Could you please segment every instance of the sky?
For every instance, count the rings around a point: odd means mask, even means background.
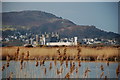
[[[118,33],[118,3],[116,2],[3,2],[2,5],[2,11],[5,12],[17,11],[30,10],[34,10],[43,11],[54,14],[55,15],[71,21],[78,25],[93,25],[100,29],[101,29],[108,32],[110,31],[113,32]]]

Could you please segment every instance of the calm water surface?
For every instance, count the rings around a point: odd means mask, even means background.
[[[3,79],[4,78],[8,78],[11,74],[12,76],[12,78],[64,78],[67,73],[70,72],[70,61],[68,61],[68,67],[66,67],[66,62],[64,61],[62,65],[60,65],[60,61],[57,61],[55,66],[55,64],[54,61],[46,61],[44,65],[38,65],[37,67],[35,66],[36,62],[37,61],[24,61],[23,64],[23,69],[20,69],[20,61],[10,61],[10,63],[9,67],[5,68],[3,72],[1,70],[2,74]],[[84,78],[85,76],[84,77],[85,73],[85,71],[87,68],[91,71],[89,72],[88,72],[86,77],[89,78],[100,78],[100,77],[103,72],[102,78],[105,78],[103,77],[107,76],[107,78],[115,78],[117,77],[116,72],[116,68],[118,67],[118,63],[116,62],[111,62],[110,61],[109,66],[105,63],[107,62],[80,62],[81,66],[78,66],[78,61],[74,61],[75,63],[75,67],[74,71],[70,74],[70,78]],[[100,67],[102,64],[104,68],[104,71],[101,70]],[[57,74],[57,68],[59,71],[63,71],[61,73]],[[6,64],[6,61],[2,61],[2,63],[3,65]],[[51,69],[50,67],[50,63],[52,64]],[[0,65],[1,68],[2,66],[2,65]],[[46,73],[45,71],[46,69]]]

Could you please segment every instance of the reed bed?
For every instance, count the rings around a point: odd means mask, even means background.
[[[54,61],[52,62],[54,63],[50,62],[47,68],[45,67],[42,69],[44,73],[45,76],[49,70],[50,71],[55,70],[56,74],[60,76],[64,71],[65,69],[69,69],[69,71],[65,74],[63,78],[70,78],[74,73],[78,74],[79,69],[82,65],[81,66],[81,61],[106,61],[106,64],[109,68],[109,61],[119,61],[120,57],[119,53],[120,49],[118,48],[104,47],[100,48],[96,48],[84,47],[77,46],[75,47],[38,47],[34,48],[20,47],[3,47],[2,50],[2,54],[1,56],[3,60],[6,60],[6,64],[3,64],[1,68],[2,72],[3,71],[8,68],[11,64],[10,63],[11,60],[18,61],[20,62],[20,69],[21,71],[25,69],[23,68],[26,68],[26,63],[27,65],[28,60],[34,60],[35,62],[34,66],[36,67],[36,68],[45,66],[45,63],[50,60]],[[91,71],[89,67],[89,65],[86,65],[88,66],[84,69],[82,78],[88,78]],[[100,70],[102,71],[100,75],[100,78],[103,78],[104,74],[104,67],[102,64],[99,66],[96,65],[99,69]],[[118,76],[120,73],[120,65],[118,65],[118,67],[116,69],[116,75]],[[57,61],[61,62],[59,64],[60,67],[58,69],[57,65],[58,65]],[[10,79],[13,74],[13,72],[11,72],[9,76]],[[74,64],[77,63],[74,61],[78,61],[77,62],[78,65]],[[65,63],[65,68],[63,68],[63,66]],[[104,77],[107,78],[107,76]],[[27,75],[26,73],[25,76]],[[69,62],[69,66],[68,64]]]
[[[0,55],[3,60],[7,58],[6,56],[8,56],[13,59],[13,57],[15,61],[15,59],[17,60],[24,57],[24,59],[29,60],[27,59],[35,60],[36,58],[39,59],[56,60],[87,60],[92,61],[99,60],[103,61],[102,60],[114,61],[112,60],[117,61],[119,61],[120,57],[120,48],[104,47],[100,48],[80,47],[37,47],[33,48],[21,47],[2,47],[2,55]]]

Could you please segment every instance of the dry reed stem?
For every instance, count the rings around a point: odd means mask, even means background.
[[[118,67],[116,68],[116,72],[117,78],[120,73],[120,65],[118,65]]]
[[[100,68],[103,72],[104,70],[104,68],[102,64],[100,67]]]
[[[100,76],[100,78],[102,78],[104,74],[104,72],[102,72]]]

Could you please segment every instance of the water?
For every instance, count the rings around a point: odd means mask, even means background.
[[[24,61],[23,64],[23,69],[20,69],[20,61],[10,61],[10,63],[9,67],[7,67],[3,70],[2,75],[3,78],[8,78],[11,74],[12,76],[12,78],[64,78],[67,73],[70,72],[70,61],[68,61],[68,68],[66,67],[66,63],[65,60],[61,66],[60,65],[60,61],[56,61],[56,66],[54,62],[55,61],[46,61],[44,65],[38,65],[36,68],[36,61]],[[106,75],[107,77],[108,78],[117,78],[116,71],[117,66],[118,68],[118,63],[112,62],[109,63],[109,67],[106,63],[107,62],[83,62],[79,63],[81,64],[80,68],[78,65],[78,61],[74,61],[75,63],[75,68],[73,72],[71,73],[70,74],[70,78],[86,78],[84,77],[89,78],[100,78],[100,76],[102,72],[104,73],[102,77],[103,79]],[[90,71],[92,71],[87,73],[87,76],[85,76],[85,70],[88,68]],[[101,70],[100,67],[102,64],[104,68],[104,71]],[[59,74],[57,74],[57,68],[60,72],[61,71],[63,72]],[[2,61],[2,63],[3,65],[7,63],[6,61]],[[51,70],[50,67],[50,62],[52,65]],[[76,67],[78,70],[78,72],[76,72]],[[45,68],[46,70],[46,75],[45,72]]]

